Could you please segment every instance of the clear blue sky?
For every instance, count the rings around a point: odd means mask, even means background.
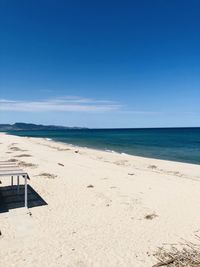
[[[200,0],[131,0],[127,1],[93,0],[89,1],[65,0],[0,0],[0,123],[13,123],[17,121],[75,126],[99,127],[153,127],[176,126],[200,126]]]

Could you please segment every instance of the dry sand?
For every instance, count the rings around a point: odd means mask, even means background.
[[[0,160],[16,159],[30,175],[30,186],[49,204],[30,208],[27,212],[25,208],[11,209],[7,212],[0,213],[0,266],[62,266],[87,267],[94,266],[103,267],[118,266],[149,267],[156,263],[154,253],[157,249],[165,244],[179,243],[184,239],[191,241],[200,228],[200,165],[195,165],[144,158],[71,146],[39,138],[31,138],[12,136],[0,133]],[[8,185],[10,181],[3,177],[1,187]]]

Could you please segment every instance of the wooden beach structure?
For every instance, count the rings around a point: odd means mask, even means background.
[[[6,178],[6,177],[11,179],[11,186],[13,189],[14,185],[14,178],[17,178],[17,194],[19,194],[20,182],[20,178],[21,176],[24,180],[24,205],[27,209],[28,207],[28,190],[27,186],[28,184],[28,180],[30,180],[28,173],[19,167],[15,162],[9,161],[0,161],[0,178]]]

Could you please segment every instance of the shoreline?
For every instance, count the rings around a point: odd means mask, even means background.
[[[24,164],[24,168],[29,174],[31,179],[29,185],[46,203],[46,205],[38,205],[29,208],[30,215],[21,207],[0,213],[0,230],[2,234],[0,238],[1,247],[0,254],[0,266],[6,262],[8,267],[13,266],[66,266],[107,267],[114,266],[119,267],[126,266],[149,267],[157,262],[154,255],[158,248],[168,244],[181,243],[183,239],[195,242],[195,234],[199,232],[200,219],[198,213],[200,206],[199,200],[200,184],[200,165],[146,158],[85,148],[42,138],[22,137],[0,133],[0,160],[15,159],[19,163]],[[9,180],[1,179],[0,189],[9,185]],[[33,198],[29,197],[31,203]]]
[[[6,132],[0,132],[0,134],[2,133],[8,135],[22,137],[26,138],[41,139],[48,141],[57,143],[62,145],[70,146],[74,147],[78,149],[85,149],[92,150],[96,151],[103,152],[113,153],[121,155],[133,157],[140,158],[148,160],[148,159],[153,160],[165,161],[169,162],[173,162],[183,164],[195,165],[200,166],[200,163],[189,162],[176,160],[164,159],[155,157],[139,156],[141,155],[130,154],[125,152],[121,152],[114,150],[104,149],[92,147],[76,145],[76,144],[67,143],[63,141],[56,140],[52,138],[44,137],[38,137],[22,136],[11,134],[10,134]],[[200,127],[196,127],[196,128],[200,128]]]

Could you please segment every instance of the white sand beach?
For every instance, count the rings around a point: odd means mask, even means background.
[[[0,133],[0,160],[16,159],[30,175],[29,184],[48,205],[36,206],[27,210],[23,207],[0,213],[0,266],[8,267],[13,266],[37,266],[101,267],[120,266],[149,267],[157,262],[154,255],[158,248],[169,244],[177,244],[183,240],[194,241],[195,235],[200,229],[200,166],[196,165],[138,157],[77,147],[39,138],[32,138],[12,136]],[[2,177],[0,187],[10,185],[10,180]]]

